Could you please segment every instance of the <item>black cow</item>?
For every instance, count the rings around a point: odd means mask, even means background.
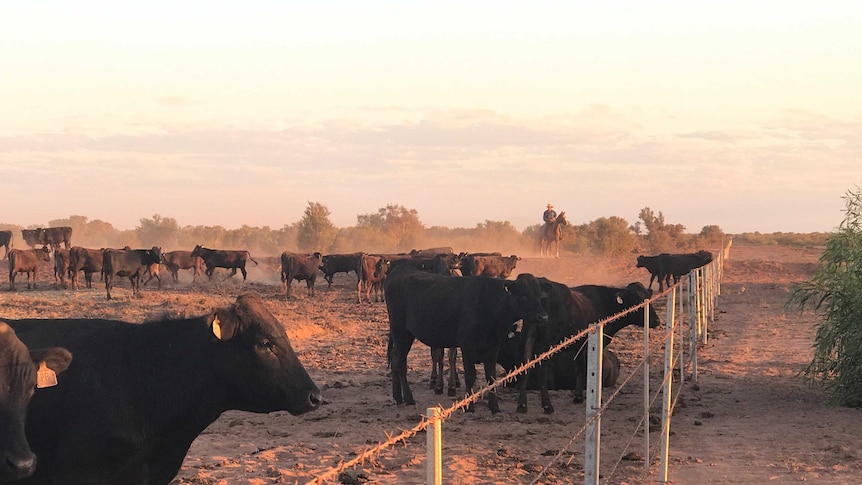
[[[26,244],[32,248],[36,248],[38,246],[42,244],[42,238],[41,236],[42,228],[37,228],[35,229],[22,229],[22,236]]]
[[[24,250],[14,249],[10,251],[8,259],[10,291],[15,291],[15,280],[18,273],[27,273],[27,289],[36,289],[36,278],[39,262],[50,262],[50,257],[51,251],[46,246],[40,249],[34,249]]]
[[[70,269],[70,249],[57,248],[54,252],[54,271],[55,283],[60,283],[63,288],[67,288],[66,278],[68,274],[71,278]]]
[[[487,382],[493,382],[496,376],[497,354],[512,324],[520,318],[531,325],[546,322],[548,317],[541,303],[541,289],[535,277],[526,273],[511,281],[482,277],[470,277],[456,278],[423,272],[407,266],[400,266],[389,273],[384,283],[385,296],[390,325],[390,346],[387,352],[391,368],[393,397],[398,404],[414,405],[415,401],[407,381],[407,356],[415,338],[432,348],[461,347],[467,393],[472,393],[476,378],[475,363],[483,363]],[[487,403],[493,414],[500,412],[496,393],[490,392]]]
[[[651,276],[649,282],[648,289],[651,289],[651,286],[656,279],[659,279],[661,272],[661,260],[670,255],[667,253],[663,253],[655,256],[638,256],[636,267],[647,269]],[[668,274],[665,279],[665,284],[670,285],[670,277]],[[663,291],[662,281],[659,281],[660,291]]]
[[[548,296],[542,301],[550,315],[547,326],[528,327],[522,332],[515,333],[500,353],[499,363],[509,371],[526,359],[545,351],[553,345],[587,328],[590,324],[642,303],[653,294],[637,281],[623,288],[593,285],[585,285],[572,288],[540,277],[541,290]],[[555,412],[547,392],[550,378],[557,389],[574,389],[574,403],[582,402],[586,383],[587,352],[584,347],[589,337],[585,336],[552,357],[544,364],[536,368],[535,379],[540,390],[543,409],[547,413]],[[622,329],[629,325],[643,326],[645,314],[644,309],[639,309],[604,325],[604,347],[609,346],[614,336]],[[518,412],[527,411],[526,392],[528,379],[521,378]],[[649,325],[652,329],[661,323],[653,305],[649,307]]]
[[[14,330],[4,322],[0,320],[0,482],[12,481],[29,477],[36,469],[36,457],[31,450],[25,436],[25,421],[29,402],[36,388],[49,387],[55,385],[56,374],[66,369],[71,361],[71,355],[66,349],[53,347],[40,350],[29,350],[18,338]]]
[[[281,278],[283,286],[285,286],[286,297],[291,298],[291,284],[293,280],[301,281],[305,279],[307,286],[307,294],[314,297],[314,286],[321,263],[322,257],[321,253],[317,252],[310,254],[298,254],[284,251],[281,255]]]
[[[502,278],[508,278],[520,259],[518,256],[514,255],[507,257],[492,255],[486,255],[468,254],[460,259],[460,263],[461,273],[465,276],[488,276]]]
[[[670,277],[673,277],[674,283],[679,282],[680,278],[693,270],[701,267],[711,262],[713,257],[711,253],[705,250],[701,250],[695,253],[677,254],[670,254],[660,260],[660,279],[663,275],[668,281],[668,286]],[[660,280],[660,292],[662,289]]]
[[[76,290],[80,288],[79,279],[79,272],[83,271],[85,276],[85,281],[87,288],[92,288],[92,274],[97,273],[102,274],[103,258],[103,251],[100,249],[90,249],[77,246],[75,246],[69,249],[69,264],[73,288]]]
[[[107,296],[107,299],[111,299],[111,290],[114,276],[128,277],[131,284],[133,295],[137,296],[140,292],[141,279],[144,274],[149,273],[151,265],[158,265],[161,261],[161,250],[157,246],[148,250],[144,249],[105,249],[103,252],[102,273],[104,277]]]
[[[324,277],[328,284],[328,288],[332,286],[334,274],[342,272],[347,273],[352,272],[356,273],[358,280],[360,271],[360,258],[363,253],[354,253],[350,254],[331,254],[323,256],[320,270],[324,273]]]
[[[196,245],[192,252],[192,257],[201,257],[206,265],[206,274],[211,280],[215,268],[219,267],[231,270],[229,277],[235,276],[238,269],[242,272],[244,282],[247,277],[246,265],[247,260],[251,260],[256,266],[258,263],[251,256],[247,250],[215,250]]]
[[[201,272],[204,265],[203,259],[197,256],[192,257],[192,251],[178,250],[164,253],[163,258],[164,264],[170,272],[174,282],[178,282],[178,271],[181,269],[193,269],[193,283]]]
[[[3,260],[7,258],[9,253],[12,239],[12,231],[8,230],[0,231],[0,246],[5,246],[5,252]]]
[[[414,257],[432,258],[438,255],[455,255],[453,247],[432,247],[434,248],[419,249],[415,249],[411,250],[409,254]]]
[[[59,227],[52,227],[40,229],[39,236],[41,244],[49,246],[56,250],[59,248],[61,243],[63,244],[65,249],[70,249],[71,244],[72,228],[67,226],[61,226]]]
[[[298,415],[318,408],[321,403],[320,393],[296,355],[282,325],[257,295],[239,295],[235,304],[195,318],[156,321],[140,324],[98,319],[30,319],[9,321],[21,340],[30,347],[53,345],[65,347],[75,355],[61,385],[33,396],[28,413],[27,438],[39,461],[33,483],[168,484],[176,475],[193,440],[225,411],[232,409],[258,413],[285,411]]]

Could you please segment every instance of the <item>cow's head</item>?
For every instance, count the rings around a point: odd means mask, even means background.
[[[645,265],[645,257],[643,256],[638,256],[637,258],[637,262],[636,267],[639,268],[644,267]]]
[[[159,264],[164,262],[164,258],[160,247],[153,246],[148,252],[149,260],[149,264]]]
[[[652,297],[652,290],[647,289],[641,282],[635,282],[629,284],[627,287],[617,292],[616,297],[616,303],[618,307],[618,312],[640,304]],[[622,318],[631,323],[642,327],[644,323],[644,309],[642,308],[637,311]],[[659,326],[661,322],[655,310],[655,305],[649,305],[649,327],[654,328]]]
[[[532,274],[526,273],[522,273],[513,281],[505,281],[506,290],[514,297],[519,316],[524,320],[525,326],[532,323],[543,324],[548,321],[548,315],[542,304],[542,289],[537,279]]]
[[[201,245],[196,245],[193,250],[191,254],[191,258],[203,256],[202,255],[202,249],[203,249]]]
[[[44,246],[41,248],[34,251],[34,255],[35,254],[38,260],[42,261],[47,262],[51,261],[51,250],[48,246]]]
[[[25,423],[27,407],[36,387],[45,387],[56,384],[56,374],[66,369],[71,361],[71,354],[65,349],[57,348],[29,351],[6,323],[0,321],[0,481],[12,481],[28,477],[35,471],[36,457],[30,449],[25,436]]]
[[[232,408],[253,412],[268,412],[284,410],[296,415],[316,409],[321,403],[320,392],[302,365],[293,349],[283,326],[272,314],[258,295],[244,294],[238,297],[235,304],[228,308],[216,310],[208,319],[219,350],[215,365],[220,378],[228,390],[228,404]]]

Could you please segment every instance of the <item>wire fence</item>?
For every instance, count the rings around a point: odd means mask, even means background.
[[[387,449],[402,442],[406,447],[409,439],[426,430],[436,422],[444,422],[457,411],[466,409],[490,392],[515,380],[559,352],[585,337],[589,338],[588,359],[587,417],[583,426],[576,430],[568,443],[550,458],[530,484],[535,484],[554,466],[579,437],[585,435],[585,484],[599,484],[599,451],[598,440],[601,418],[621,391],[642,370],[644,377],[644,414],[605,480],[607,484],[641,430],[644,436],[644,478],[648,475],[655,460],[651,455],[649,439],[650,411],[659,397],[663,398],[661,425],[660,430],[661,446],[652,453],[660,456],[659,481],[667,481],[669,443],[671,416],[682,391],[682,386],[673,394],[674,372],[678,372],[678,381],[683,384],[688,368],[692,380],[697,381],[697,347],[707,341],[708,320],[714,321],[716,301],[720,291],[720,285],[724,262],[728,255],[731,240],[712,262],[691,272],[688,276],[640,304],[593,323],[586,329],[563,340],[484,387],[447,407],[436,409],[431,418],[423,416],[415,426],[399,433],[385,433],[386,439],[373,446],[367,447],[356,453],[356,457],[316,474],[306,485],[321,485],[339,477],[340,473],[372,461]],[[666,298],[667,328],[662,339],[651,349],[648,322],[644,321],[644,351],[633,371],[625,377],[614,392],[602,404],[601,395],[602,330],[604,325],[645,308],[645,318],[649,319],[649,306],[661,298]],[[649,364],[651,356],[661,348],[665,347],[664,364],[659,392],[650,393],[650,375]],[[440,483],[441,472],[428,472],[429,484]],[[684,325],[688,326],[689,346],[684,345],[685,339]],[[674,345],[674,336],[679,337],[679,346]],[[684,360],[686,349],[689,353],[689,361]],[[598,399],[591,402],[590,395]],[[688,305],[688,313],[683,312]]]

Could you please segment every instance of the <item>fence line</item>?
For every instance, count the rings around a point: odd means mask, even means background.
[[[396,435],[386,434],[387,440],[365,450],[354,458],[322,472],[305,485],[319,485],[343,471],[361,464],[378,455],[384,450],[400,442],[406,444],[408,439],[431,426],[446,420],[454,413],[476,402],[487,393],[514,380],[548,358],[589,334],[587,419],[585,424],[538,475],[536,481],[575,440],[582,433],[594,425],[595,445],[595,477],[588,476],[585,463],[585,483],[598,483],[598,445],[600,438],[600,424],[602,413],[634,374],[630,375],[609,398],[606,403],[601,404],[601,355],[603,344],[603,326],[643,307],[645,311],[644,334],[644,356],[640,365],[644,365],[644,404],[645,412],[643,418],[645,450],[644,457],[646,475],[650,470],[649,435],[649,410],[659,393],[651,401],[649,397],[649,305],[660,297],[670,294],[667,310],[669,316],[675,313],[677,288],[682,289],[682,280],[669,287],[662,293],[628,309],[591,324],[587,329],[567,338],[496,380],[447,408],[433,408],[433,417],[421,416],[420,421],[417,425]],[[697,382],[697,349],[700,338],[706,343],[707,334],[706,319],[707,312],[714,318],[714,299],[720,292],[720,281],[715,284],[715,291],[707,291],[705,287],[715,282],[714,277],[720,275],[729,244],[709,266],[716,264],[720,268],[710,272],[710,278],[704,278],[704,269],[700,268],[689,273],[688,284],[689,317],[692,379]],[[665,370],[662,386],[666,388],[662,421],[662,482],[667,480],[667,458],[670,417],[679,395],[671,401],[673,371],[676,362],[680,362],[680,380],[684,383],[684,353],[682,323],[680,321],[680,353],[674,363],[672,345],[675,324],[672,323],[662,342],[672,341],[665,351]],[[590,384],[597,379],[597,384],[593,390],[594,399],[590,400]],[[684,315],[684,300],[680,297],[680,316]],[[433,473],[428,469],[429,483],[438,483],[430,481]],[[711,305],[712,311],[707,311],[705,305]]]

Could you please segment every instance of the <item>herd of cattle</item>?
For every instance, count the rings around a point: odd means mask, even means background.
[[[260,413],[284,410],[296,415],[316,409],[322,402],[320,391],[297,358],[282,327],[259,296],[242,293],[233,304],[198,317],[136,324],[102,319],[3,319],[0,323],[0,481],[20,480],[24,483],[168,483],[176,475],[193,440],[224,411],[234,409]],[[497,254],[457,254],[450,248],[433,248],[402,254],[281,254],[281,280],[288,297],[292,280],[305,281],[312,297],[318,272],[332,286],[334,274],[356,272],[358,298],[385,300],[389,321],[387,360],[391,370],[392,394],[396,404],[416,404],[407,379],[407,356],[416,339],[431,348],[432,364],[430,387],[442,394],[444,349],[449,349],[449,394],[454,396],[457,383],[456,349],[461,348],[466,392],[473,392],[479,363],[484,365],[486,383],[495,381],[497,364],[510,370],[562,340],[588,328],[589,324],[637,305],[652,297],[652,290],[637,281],[624,287],[589,285],[571,287],[524,272],[509,280],[519,258]],[[214,250],[197,246],[192,251],[163,253],[156,247],[148,250],[64,248],[54,246],[55,261],[67,257],[73,285],[77,288],[77,273],[83,271],[89,287],[96,271],[103,275],[109,299],[113,277],[137,274],[132,290],[138,291],[141,276],[157,277],[159,264],[165,264],[176,281],[178,269],[204,270],[210,278],[217,267],[246,274],[247,251]],[[548,389],[572,389],[575,403],[582,402],[586,383],[585,337],[520,379],[517,412],[527,412],[527,389],[538,389],[545,414],[554,412]],[[712,260],[707,251],[690,254],[638,258],[638,267],[646,267],[661,286]],[[628,325],[661,325],[652,304],[647,315],[644,307],[604,326],[606,349],[615,334]],[[613,385],[620,371],[617,357],[608,349],[603,363],[604,385]],[[34,255],[51,253],[45,238],[35,241],[46,246],[25,251]],[[488,394],[488,406],[493,413],[501,412],[495,393]],[[10,271],[21,259],[14,250],[8,252]],[[70,235],[61,241],[70,247]]]

